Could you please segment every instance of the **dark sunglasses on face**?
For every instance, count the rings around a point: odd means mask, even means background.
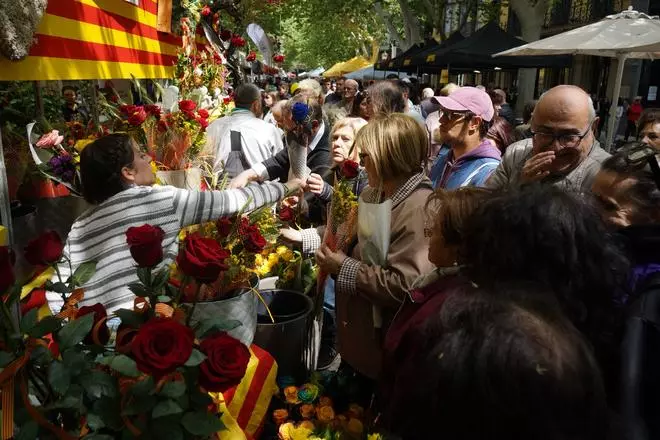
[[[439,119],[441,120],[445,119],[448,121],[457,121],[469,115],[468,114],[467,112],[459,112],[447,110],[439,110]]]
[[[652,173],[655,182],[658,189],[660,189],[660,165],[658,162],[658,156],[659,152],[655,149],[643,143],[636,143],[633,145],[626,148],[623,152],[626,163],[633,166],[642,168],[648,165]]]

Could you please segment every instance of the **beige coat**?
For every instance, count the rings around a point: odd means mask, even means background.
[[[336,306],[338,345],[338,350],[344,360],[362,374],[375,379],[380,374],[382,351],[382,341],[388,327],[406,294],[417,277],[433,270],[433,266],[428,260],[428,240],[425,236],[425,204],[432,191],[431,183],[426,177],[414,177],[392,197],[391,236],[386,268],[360,263],[360,243],[355,247],[350,258],[346,259],[337,278],[336,291]],[[383,325],[381,329],[375,330],[373,319],[373,304],[380,306],[383,318]]]

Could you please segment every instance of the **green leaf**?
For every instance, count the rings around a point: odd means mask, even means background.
[[[88,335],[92,328],[94,323],[94,314],[90,313],[67,323],[57,334],[57,339],[62,351],[79,344]]]
[[[48,380],[51,386],[55,391],[61,395],[65,395],[71,383],[71,376],[68,369],[64,365],[62,362],[56,361],[52,362],[48,371]]]
[[[91,412],[87,414],[87,421],[86,419],[87,424],[92,431],[97,431],[105,427],[105,423],[104,423],[102,418],[98,415]]]
[[[37,322],[39,308],[34,308],[21,317],[20,324],[21,333],[28,334],[31,329],[35,326]]]
[[[30,357],[31,361],[37,364],[44,365],[49,365],[53,360],[52,354],[48,348],[39,344],[32,352]]]
[[[84,439],[82,440],[112,440],[116,439],[113,436],[106,434],[91,433],[82,438]]]
[[[0,351],[0,368],[4,368],[5,367],[11,362],[15,359],[14,354],[3,351]]]
[[[104,397],[93,402],[93,412],[101,417],[105,425],[114,430],[121,430],[124,425],[120,415],[121,410],[119,399]]]
[[[158,402],[157,397],[146,395],[148,396],[136,396],[131,402],[124,410],[121,415],[135,415],[144,414],[152,411]]]
[[[142,396],[146,395],[151,394],[155,387],[155,383],[153,378],[150,376],[145,379],[140,381],[133,385],[130,389],[130,394],[137,396]]]
[[[190,433],[196,436],[209,436],[214,433],[224,429],[224,425],[217,415],[210,414],[206,412],[187,412],[181,420],[182,426]]]
[[[137,272],[138,278],[143,285],[146,286],[150,286],[151,284],[151,268],[143,267],[139,267],[138,269],[137,267]]]
[[[97,263],[93,261],[83,263],[76,269],[72,277],[73,283],[77,286],[81,286],[88,282],[96,272],[96,267]]]
[[[46,290],[51,291],[62,294],[71,293],[73,289],[69,288],[65,283],[59,282],[53,283],[49,281],[44,284],[46,285],[45,286]]]
[[[56,409],[74,409],[80,407],[80,399],[74,396],[65,396],[65,397],[51,404],[44,407],[45,410],[48,411]]]
[[[104,372],[99,370],[92,370],[80,378],[80,384],[84,387],[87,394],[91,399],[97,399],[103,396],[114,397],[118,395],[117,382],[115,378]]]
[[[161,295],[157,297],[158,302],[163,303],[168,303],[172,301],[172,298],[168,296],[162,295]]]
[[[157,418],[163,417],[176,414],[180,414],[184,411],[177,403],[172,400],[168,399],[160,402],[155,406],[152,412],[152,418],[156,419]]]
[[[202,338],[212,332],[221,331],[229,331],[234,329],[241,325],[241,322],[236,320],[230,320],[223,318],[217,317],[201,320],[196,326],[195,334],[198,338]]]
[[[180,397],[184,394],[186,390],[186,386],[185,382],[181,381],[170,381],[165,384],[162,388],[159,394],[166,397],[176,398]]]
[[[152,284],[153,289],[157,290],[163,288],[168,280],[169,280],[170,275],[170,271],[168,267],[165,267],[158,272],[155,277]]]
[[[40,338],[50,333],[54,333],[54,332],[62,327],[62,320],[54,316],[47,316],[35,324],[27,333],[30,336],[36,338]]]
[[[114,312],[120,319],[122,324],[132,328],[139,328],[144,322],[144,316],[141,314],[131,310],[125,309],[119,309]]]
[[[30,421],[20,426],[19,432],[15,435],[15,440],[33,440],[37,438],[39,430],[39,426],[36,421]]]
[[[86,366],[86,361],[85,354],[74,349],[70,349],[62,352],[62,357],[63,363],[66,368],[71,376],[75,376],[81,373]]]
[[[167,418],[160,418],[152,424],[151,429],[153,433],[153,438],[157,439],[178,440],[183,440],[183,431],[179,422],[178,418],[169,417]]]
[[[130,291],[134,294],[139,297],[145,297],[149,296],[149,292],[145,286],[139,283],[132,283],[128,286]]]
[[[200,365],[206,358],[206,357],[203,353],[196,349],[193,349],[191,354],[189,358],[184,365],[190,367],[194,367]]]
[[[101,359],[100,362],[108,366],[114,370],[126,376],[133,377],[138,377],[140,374],[137,368],[136,362],[132,359],[125,355],[122,354],[114,356],[106,357]]]

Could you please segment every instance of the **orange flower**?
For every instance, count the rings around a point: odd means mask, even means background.
[[[320,397],[318,404],[319,407],[328,406],[332,407],[333,405],[332,399],[330,397],[324,396],[322,397]]]
[[[278,409],[273,412],[273,419],[276,425],[278,426],[286,422],[287,422],[289,415],[288,411],[285,409]]]
[[[298,391],[297,387],[293,386],[289,386],[285,388],[284,389],[284,396],[287,403],[292,404],[298,404],[299,402],[298,395]]]
[[[319,406],[317,409],[317,418],[321,423],[326,424],[327,424],[333,421],[335,417],[334,409],[330,406]]]
[[[300,406],[300,413],[303,419],[309,419],[313,417],[315,412],[315,409],[313,405],[309,404],[304,404]]]
[[[297,425],[297,428],[302,428],[307,429],[311,431],[314,431],[316,428],[313,422],[309,420],[304,420]]]
[[[364,428],[362,423],[359,419],[352,418],[348,421],[347,428],[348,432],[355,435],[361,435],[363,432]]]
[[[362,418],[364,414],[364,409],[359,405],[355,404],[351,404],[350,406],[349,404],[349,409],[348,414],[350,418],[361,419],[363,419]]]

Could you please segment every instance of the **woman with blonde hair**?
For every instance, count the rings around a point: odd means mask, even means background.
[[[360,151],[359,156],[366,169],[369,186],[364,189],[360,197],[360,205],[386,201],[391,202],[389,228],[389,246],[386,251],[385,264],[373,265],[363,261],[369,250],[370,242],[360,236],[356,237],[347,255],[340,251],[334,252],[324,245],[316,252],[316,261],[323,272],[336,276],[336,308],[338,325],[338,348],[342,359],[356,371],[372,381],[380,375],[382,351],[382,337],[416,278],[431,271],[433,267],[428,258],[428,241],[424,232],[426,200],[432,192],[431,183],[424,173],[424,165],[429,151],[425,129],[409,116],[397,113],[382,116],[372,121],[359,131],[355,144]]]

